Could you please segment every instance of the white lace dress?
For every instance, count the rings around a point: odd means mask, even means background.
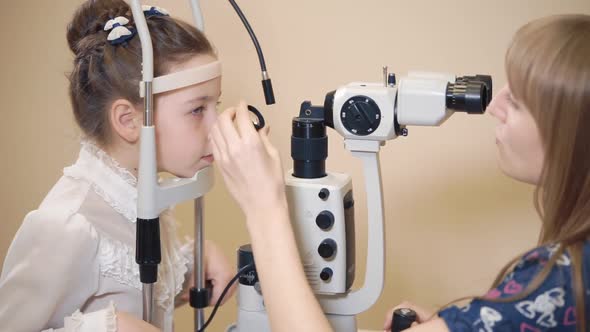
[[[44,199],[38,209],[27,214],[8,251],[0,278],[0,331],[39,331],[50,328],[60,328],[64,326],[64,318],[73,314],[88,313],[112,308],[111,302],[115,304],[117,310],[128,312],[141,319],[142,313],[142,296],[138,267],[135,262],[136,178],[93,144],[83,142],[78,160],[75,164],[64,169],[64,174]],[[162,262],[158,270],[158,281],[155,287],[154,323],[164,331],[173,331],[173,314],[176,296],[187,286],[192,267],[192,244],[181,245],[176,236],[175,222],[168,210],[161,217]]]

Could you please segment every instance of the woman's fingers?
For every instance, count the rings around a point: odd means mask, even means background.
[[[236,112],[236,124],[241,138],[246,139],[255,139],[256,136],[258,136],[256,130],[250,117],[250,112],[247,107],[247,104],[243,101],[241,101],[238,106]]]
[[[274,158],[278,158],[279,157],[278,152],[274,146],[270,141],[269,135],[270,131],[270,126],[267,125],[267,126],[262,129],[259,131],[260,135],[260,140],[261,140],[266,151],[270,156]]]
[[[394,311],[398,309],[405,308],[411,309],[415,312],[417,316],[416,323],[423,323],[432,317],[433,314],[429,311],[425,309],[407,301],[405,301],[400,304],[389,310],[386,315],[384,325],[384,331],[390,331],[392,324],[392,319]]]
[[[235,110],[234,124],[229,125],[232,113],[224,114],[227,118],[220,120],[226,124],[217,123],[211,130],[213,152],[218,166],[222,173],[228,190],[246,215],[265,209],[274,202],[282,202],[284,198],[284,185],[283,172],[278,151],[272,145],[268,137],[269,129],[265,128],[257,132],[252,122],[246,104],[242,102]]]
[[[260,137],[264,145],[268,152],[268,147],[269,147],[273,146],[270,144],[269,136],[268,138],[270,131],[270,127],[271,126],[267,125],[265,127],[259,130]]]
[[[224,161],[228,159],[227,143],[222,133],[218,123],[215,123],[211,129],[209,134],[211,143],[215,145],[215,148],[218,154],[219,155],[214,155],[215,159],[220,161]]]
[[[237,109],[232,107],[228,109],[218,116],[217,123],[219,131],[225,140],[227,147],[231,147],[233,143],[237,142],[239,140],[240,136],[234,125],[234,120],[236,116]]]

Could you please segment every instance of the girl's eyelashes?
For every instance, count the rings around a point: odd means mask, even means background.
[[[189,112],[189,114],[195,116],[202,115],[206,110],[212,106],[211,103],[207,103],[209,104],[199,106]],[[222,101],[217,101],[213,106],[213,109],[216,110],[219,104],[220,106],[221,102]]]
[[[196,108],[191,111],[190,114],[196,116],[200,115],[204,112],[205,108],[204,106],[200,106]]]

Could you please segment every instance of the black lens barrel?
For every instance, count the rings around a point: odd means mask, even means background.
[[[328,142],[325,123],[323,119],[313,118],[307,118],[295,117],[292,123],[291,154],[294,164],[293,176],[300,178],[318,178],[326,176],[325,162],[328,155]]]
[[[455,111],[459,111],[466,112],[470,114],[483,114],[491,100],[492,86],[492,81],[491,76],[483,75],[477,75],[475,76],[468,76],[458,77],[454,83],[448,83],[446,91],[446,107]]]
[[[486,106],[487,104],[488,106],[491,101],[493,92],[492,77],[489,75],[478,75],[480,74],[473,76],[465,76],[459,77],[455,80],[458,82],[463,82],[461,81],[470,82],[481,82],[486,85],[487,91],[487,97]]]

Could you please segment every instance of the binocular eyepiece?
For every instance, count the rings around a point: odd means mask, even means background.
[[[449,74],[429,73],[414,73],[401,79],[396,87],[393,83],[386,85],[367,83],[352,83],[326,94],[323,106],[314,106],[308,101],[302,102],[299,117],[294,118],[292,123],[291,154],[293,161],[293,176],[308,179],[326,177],[325,164],[328,154],[328,141],[325,127],[332,127],[345,138],[384,141],[401,135],[405,136],[403,127],[410,125],[427,126],[438,126],[454,112],[465,112],[471,114],[483,114],[492,99],[492,77],[488,75],[462,76],[458,77]]]
[[[483,114],[491,101],[492,95],[492,78],[488,75],[477,75],[475,76],[467,76],[457,77],[455,83],[448,83],[446,91],[446,107],[455,111],[460,111],[472,114]]]

